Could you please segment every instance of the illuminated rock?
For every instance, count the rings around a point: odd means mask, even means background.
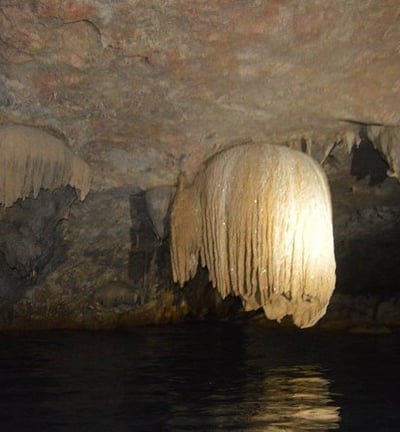
[[[280,321],[287,315],[291,315],[295,324],[300,327],[311,327],[324,315],[335,285],[335,266],[330,193],[324,172],[314,160],[305,154],[283,147],[260,144],[237,146],[218,154],[210,160],[203,171],[198,174],[191,186],[185,189],[181,186],[174,202],[171,218],[171,251],[174,280],[182,285],[196,274],[199,255],[203,266],[207,266],[212,283],[224,298],[230,294],[240,297],[246,310],[254,310],[262,307],[268,318]]]

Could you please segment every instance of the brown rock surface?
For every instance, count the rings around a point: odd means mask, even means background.
[[[243,2],[186,0],[116,1],[95,0],[43,1],[12,0],[1,5],[0,45],[1,123],[13,122],[48,127],[67,137],[72,146],[91,166],[95,177],[94,188],[128,185],[148,187],[175,183],[180,170],[194,171],[205,157],[230,143],[250,139],[277,142],[306,138],[322,145],[351,126],[348,122],[399,125],[400,61],[399,47],[400,31],[398,1],[311,1],[304,3],[295,1]]]

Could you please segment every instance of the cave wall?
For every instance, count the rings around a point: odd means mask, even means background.
[[[267,321],[262,313],[245,313],[238,299],[229,297],[223,301],[217,291],[210,286],[207,271],[203,270],[182,289],[173,284],[169,257],[169,208],[165,209],[165,190],[172,199],[174,191],[164,187],[147,193],[141,189],[118,188],[89,194],[85,201],[80,202],[72,188],[66,187],[53,192],[41,191],[38,197],[19,201],[11,207],[2,209],[0,253],[0,295],[0,324],[3,329],[62,328],[100,329],[198,319],[254,319]],[[400,186],[397,180],[387,177],[380,183],[370,186],[370,175],[360,180],[350,174],[353,159],[343,144],[333,150],[326,165],[332,192],[334,216],[335,252],[337,264],[337,284],[328,312],[317,326],[328,328],[366,328],[379,326],[387,328],[400,325],[400,299],[397,282],[400,276],[399,256],[396,252],[400,241]],[[162,221],[164,229],[162,238],[156,228]],[[154,220],[156,209],[163,209]]]
[[[89,327],[98,328],[216,316],[241,316],[241,308],[234,299],[224,301],[209,287],[204,271],[182,291],[172,284],[168,252],[168,203],[179,178],[189,183],[207,158],[227,147],[243,143],[262,142],[283,145],[306,152],[321,163],[327,173],[332,190],[338,282],[332,304],[321,325],[351,326],[373,322],[399,326],[398,260],[400,143],[399,74],[400,9],[397,1],[261,1],[140,0],[9,0],[0,4],[0,128],[28,126],[63,143],[71,159],[81,161],[90,168],[91,190],[83,203],[78,201],[79,191],[67,186],[68,181],[40,192],[35,200],[29,194],[9,208],[0,207],[0,320],[2,328],[61,327]]]
[[[83,203],[79,203],[73,191],[69,188],[51,193],[44,191],[39,194],[38,198],[25,200],[7,210],[8,219],[16,228],[5,237],[14,249],[13,261],[8,258],[6,245],[0,243],[0,250],[4,258],[0,272],[7,280],[1,281],[0,325],[4,328],[29,329],[71,328],[100,329],[159,323],[167,323],[187,319],[235,315],[240,309],[239,303],[231,299],[223,303],[218,293],[208,285],[207,275],[204,271],[193,284],[182,290],[173,284],[169,260],[169,245],[167,240],[160,239],[148,214],[145,193],[139,190],[122,188],[91,194]],[[17,216],[23,213],[24,224],[33,216],[31,223],[36,225],[36,237],[29,237],[21,227]],[[63,217],[59,218],[59,213],[48,216],[45,204],[52,208],[63,196],[63,204],[73,194],[67,206],[62,207]],[[41,208],[39,212],[33,215],[31,207]],[[38,245],[43,245],[42,253],[37,253]],[[19,238],[15,240],[14,231],[19,231]],[[0,228],[9,229],[4,221]]]

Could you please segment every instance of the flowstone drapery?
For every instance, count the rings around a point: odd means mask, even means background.
[[[319,165],[310,157],[300,152],[283,147],[260,144],[238,145],[211,158],[189,187],[180,186],[174,201],[171,217],[171,256],[174,280],[182,285],[196,274],[199,255],[203,266],[207,266],[210,280],[223,296],[234,295],[240,297],[246,310],[254,310],[262,307],[268,318],[280,321],[287,315],[291,315],[295,324],[300,327],[311,327],[324,315],[335,285],[335,264],[330,193],[325,174]]]
[[[40,129],[24,126],[10,125],[0,127],[0,205],[10,206],[19,198],[23,199],[32,196],[36,198],[41,188],[51,190],[63,186],[70,185],[77,190],[79,197],[83,200],[89,191],[90,185],[90,175],[88,165],[81,159],[73,154],[71,150],[59,139]]]

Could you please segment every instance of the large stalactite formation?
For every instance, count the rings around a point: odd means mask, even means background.
[[[182,285],[196,274],[199,255],[203,266],[207,266],[212,283],[224,298],[230,294],[240,297],[246,310],[253,310],[263,307],[268,318],[280,321],[289,314],[298,327],[311,327],[324,315],[335,285],[335,268],[330,191],[324,172],[312,158],[302,153],[284,147],[261,144],[237,146],[214,156],[197,176],[192,186],[179,189],[173,206],[171,218],[171,251],[174,280]]]

